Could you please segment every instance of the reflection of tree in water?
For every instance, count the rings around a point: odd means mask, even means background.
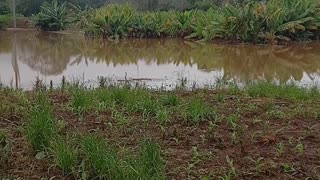
[[[0,54],[5,53],[10,53],[12,50],[12,42],[13,34],[11,33],[9,33],[5,31],[0,31]]]
[[[224,78],[229,79],[236,77],[241,81],[248,81],[255,80],[259,78],[268,80],[272,80],[276,79],[285,82],[292,78],[296,80],[301,80],[304,72],[310,74],[319,72],[320,64],[320,52],[317,52],[317,44],[300,45],[283,47],[279,46],[261,46],[245,45],[239,46],[206,44],[201,45],[181,40],[165,40],[130,40],[122,41],[117,43],[107,42],[100,44],[90,56],[98,62],[105,62],[108,64],[120,65],[127,64],[133,64],[142,59],[148,63],[156,62],[158,64],[170,63],[188,65],[197,65],[199,69],[209,72],[213,70],[219,70],[223,69],[225,73]],[[94,43],[90,47],[96,47]]]
[[[57,75],[62,73],[64,69],[66,69],[71,57],[75,54],[72,50],[73,43],[72,39],[69,39],[68,36],[65,36],[57,34],[45,34],[34,32],[30,33],[25,33],[27,34],[20,33],[18,39],[18,50],[19,58],[23,63],[27,64],[34,70],[38,71],[42,74],[49,75]]]
[[[68,65],[74,65],[85,62],[105,63],[114,66],[130,64],[137,64],[139,60],[143,60],[148,64],[154,63],[159,64],[164,64],[171,63],[177,65],[196,65],[200,69],[207,72],[214,70],[224,70],[224,79],[230,79],[235,77],[241,81],[250,81],[258,79],[274,80],[275,79],[285,82],[292,78],[296,80],[301,80],[304,72],[310,75],[319,72],[320,66],[320,52],[317,50],[319,45],[313,44],[290,46],[285,47],[277,46],[262,46],[244,45],[238,46],[230,45],[198,44],[175,39],[141,39],[143,40],[136,39],[122,40],[118,42],[111,42],[98,39],[85,39],[84,37],[76,35],[68,35],[28,32],[28,33],[17,33],[17,47],[20,60],[27,64],[33,69],[48,75],[56,75],[62,73]],[[0,50],[6,49],[2,40],[0,43]]]
[[[319,72],[320,64],[320,53],[316,51],[316,46],[310,45],[304,46],[301,45],[297,46],[284,47],[268,46],[264,47],[250,46],[244,46],[236,48],[231,48],[231,50],[224,49],[225,54],[223,62],[223,66],[225,71],[225,78],[228,79],[233,77],[237,77],[240,81],[246,81],[255,80],[259,78],[262,78],[270,81],[276,79],[282,82],[286,82],[292,78],[295,80],[301,80],[304,72],[308,74],[317,73]]]

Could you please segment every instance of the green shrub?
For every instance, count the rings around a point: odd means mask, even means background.
[[[113,5],[109,5],[101,8],[97,10],[96,11],[91,20],[87,31],[87,34],[94,35],[101,35],[106,38],[115,39],[124,38],[122,37],[127,37],[129,32],[132,27],[133,24],[137,15],[137,12],[132,8],[128,6]]]
[[[0,30],[6,26],[7,25],[8,25],[11,19],[11,16],[9,15],[0,15]]]
[[[66,25],[70,24],[72,20],[71,19],[68,15],[69,15],[66,2],[64,2],[60,4],[57,0],[54,0],[50,2],[45,1],[42,5],[41,8],[40,13],[35,16],[34,19],[35,25],[44,31],[55,31],[64,30],[66,27]]]

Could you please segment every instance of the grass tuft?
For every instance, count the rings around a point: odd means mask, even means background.
[[[184,116],[186,120],[194,123],[198,123],[202,121],[209,120],[213,115],[214,114],[212,109],[211,109],[209,105],[202,100],[198,98],[196,98],[187,103],[184,112]]]
[[[51,141],[50,146],[52,148],[50,148],[53,155],[55,164],[66,174],[68,174],[74,172],[78,163],[78,150],[76,146],[71,142],[69,138],[58,137]]]
[[[102,179],[124,179],[122,170],[121,165],[119,161],[116,156],[116,154],[112,149],[103,139],[98,137],[94,135],[87,135],[85,136],[84,136],[81,142],[81,148],[84,154],[84,161],[89,171],[89,174],[93,175],[95,177]]]
[[[161,179],[165,179],[165,165],[163,160],[161,157],[161,151],[160,146],[151,140],[149,139],[145,139],[141,141],[140,146],[140,151],[138,159],[138,163],[137,168],[140,175],[138,179],[156,179],[160,180]]]
[[[165,95],[167,96],[163,96],[161,99],[161,102],[163,106],[176,106],[178,105],[180,100],[178,96],[174,95]]]
[[[25,125],[25,133],[27,138],[30,142],[32,145],[34,151],[41,151],[45,150],[45,148],[49,146],[49,142],[51,141],[52,137],[56,136],[57,133],[55,125],[55,122],[52,116],[52,106],[47,96],[41,92],[37,94],[35,101],[35,105],[31,107],[29,120]]]
[[[1,162],[0,166],[1,168],[4,163],[5,165],[9,157],[9,155],[11,151],[10,143],[6,132],[4,130],[0,129],[0,164]]]
[[[73,112],[74,112],[79,116],[83,117],[92,107],[94,103],[94,99],[90,92],[80,88],[73,90],[72,92],[72,96],[69,107],[70,106]]]

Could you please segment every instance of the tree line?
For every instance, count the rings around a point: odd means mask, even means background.
[[[196,8],[203,9],[207,9],[213,5],[221,5],[227,3],[236,3],[234,2],[240,3],[248,1],[253,1],[251,0],[58,0],[61,2],[65,1],[73,4],[78,5],[82,8],[88,7],[92,8],[96,8],[105,5],[117,3],[120,4],[129,4],[133,6],[139,10],[145,11],[166,10],[187,10]],[[37,14],[40,10],[40,6],[46,1],[52,1],[50,0],[16,0],[17,8],[17,12],[25,16],[30,16],[33,14]],[[11,9],[12,0],[1,0],[0,5],[0,14],[6,14],[10,13]],[[254,1],[260,1],[256,0]]]

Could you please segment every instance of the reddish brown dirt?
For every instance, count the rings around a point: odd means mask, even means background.
[[[291,101],[284,99],[261,98],[256,99],[241,95],[226,94],[223,102],[217,101],[217,92],[211,91],[200,91],[196,92],[180,92],[176,94],[186,100],[197,96],[201,97],[216,110],[222,121],[216,123],[217,127],[209,133],[209,121],[194,124],[184,121],[178,113],[173,116],[170,123],[161,126],[154,118],[145,122],[139,114],[132,115],[130,123],[124,126],[117,124],[108,111],[99,113],[91,112],[86,114],[84,120],[80,121],[78,116],[67,110],[66,105],[70,99],[68,95],[57,93],[50,95],[51,99],[55,104],[55,114],[56,118],[65,122],[65,127],[61,132],[62,134],[71,133],[90,133],[95,132],[104,137],[109,143],[130,148],[136,147],[142,137],[150,137],[156,140],[161,146],[166,164],[166,173],[167,179],[198,179],[210,175],[210,179],[216,179],[220,176],[224,177],[230,171],[230,167],[226,161],[227,156],[232,159],[236,170],[236,179],[317,179],[320,175],[320,119],[314,115],[314,110],[319,110],[319,101]],[[30,179],[35,179],[55,177],[55,179],[74,179],[70,177],[64,177],[60,170],[53,166],[50,157],[43,160],[36,160],[30,146],[20,129],[15,126],[21,126],[26,119],[24,115],[0,114],[0,116],[10,121],[0,120],[2,129],[6,130],[12,143],[12,150],[6,165],[0,169],[0,177],[6,177]],[[238,123],[244,130],[238,132],[238,143],[232,143],[232,130],[227,120],[233,114],[240,115]],[[266,108],[271,104],[284,113],[282,117],[267,115]],[[284,148],[283,153],[277,153],[277,147],[281,142]],[[304,151],[299,153],[296,147],[299,143],[303,144]],[[15,98],[4,98],[2,103],[15,101]],[[304,108],[301,112],[295,109],[298,105]],[[254,163],[257,159],[261,157],[261,163]],[[193,147],[197,147],[197,153],[192,152]],[[155,93],[155,96],[159,96],[163,93]],[[288,166],[293,168],[284,168]]]

